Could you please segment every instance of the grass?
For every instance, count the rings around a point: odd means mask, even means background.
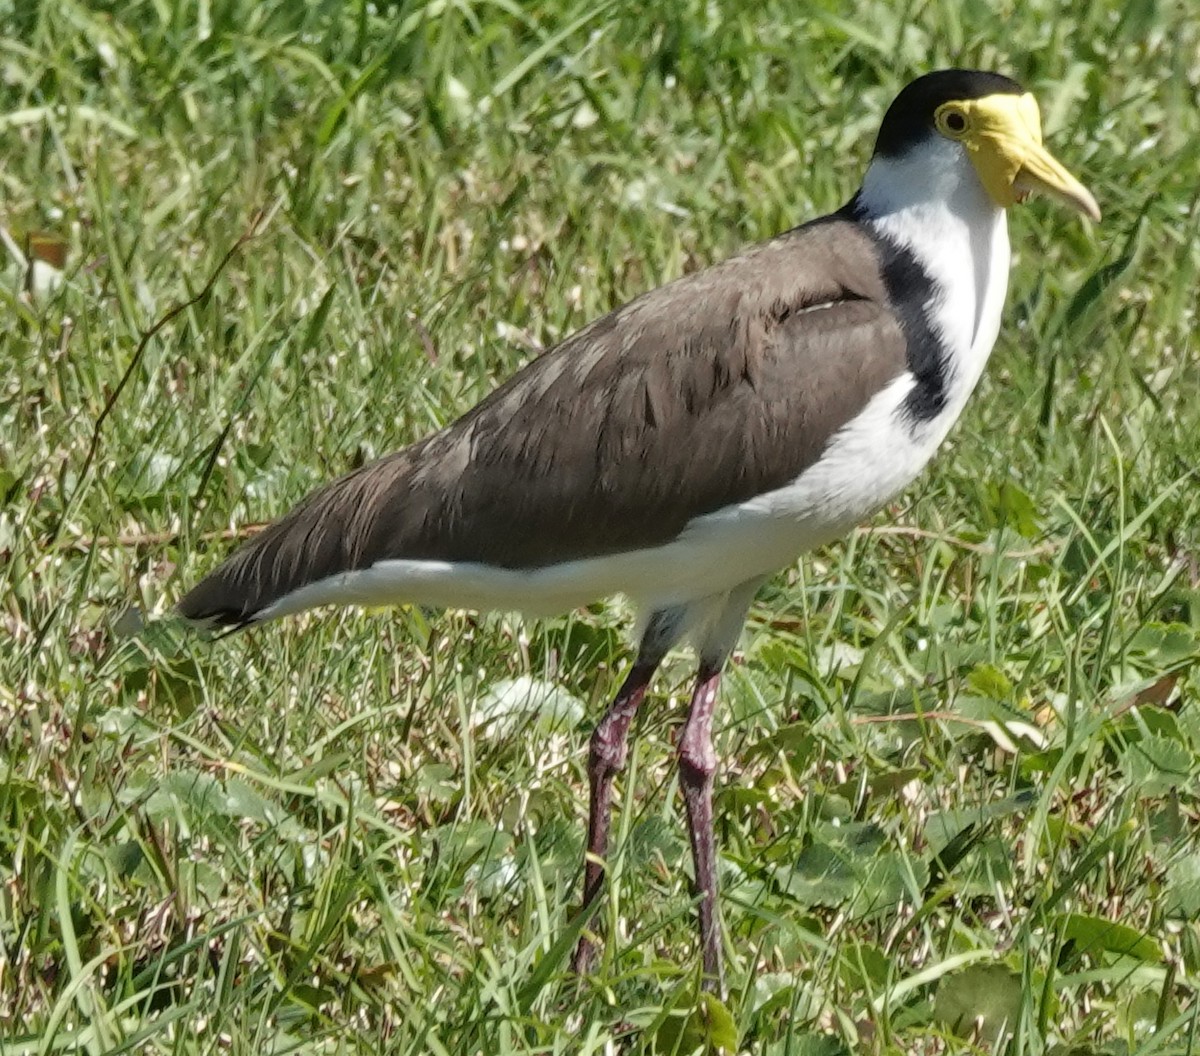
[[[1161,1056],[1199,1051],[1200,575],[1195,450],[1200,421],[1195,302],[1200,255],[1200,30],[1186,3],[882,4],[532,2],[289,3],[279,0],[0,3],[0,224],[9,239],[0,342],[0,1053],[676,1053],[736,1035],[741,1050],[769,1054],[997,1052]],[[227,550],[230,532],[280,512],[319,481],[448,422],[544,346],[639,291],[840,204],[855,187],[886,101],[912,75],[948,62],[1001,67],[1037,91],[1054,151],[1098,193],[1106,220],[1092,230],[1042,202],[1013,213],[1015,265],[1004,330],[987,375],[949,445],[917,486],[873,524],[776,578],[759,600],[724,688],[719,735],[723,910],[735,984],[727,1009],[695,1006],[696,945],[671,741],[690,677],[687,657],[669,663],[644,714],[621,795],[613,896],[600,912],[613,938],[595,977],[579,986],[560,957],[578,891],[586,735],[626,663],[626,611],[618,602],[542,623],[464,614],[329,612],[212,644],[135,613],[160,613]],[[61,273],[17,262],[31,249],[67,252]]]

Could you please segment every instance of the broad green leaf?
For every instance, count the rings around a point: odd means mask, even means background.
[[[1109,953],[1136,958],[1143,961],[1159,962],[1162,958],[1160,946],[1155,939],[1128,925],[1111,921],[1101,917],[1075,913],[1059,918],[1064,940],[1072,941],[1080,952],[1094,957],[1102,953]]]
[[[989,482],[985,485],[983,507],[990,527],[1012,529],[1028,540],[1036,537],[1040,530],[1036,506],[1028,494],[1010,481],[1004,481],[998,484]]]
[[[850,1051],[841,1039],[828,1035],[806,1033],[792,1036],[765,1049],[764,1056],[850,1056]]]
[[[1021,976],[1003,964],[982,964],[969,967],[960,972],[945,977],[939,982],[934,1003],[936,1017],[960,1037],[977,1037],[998,1049],[1002,1039],[1013,1034],[1022,1009],[1023,997]]]
[[[655,1053],[685,1056],[723,1056],[737,1051],[737,1028],[730,1010],[714,995],[706,992],[700,994],[694,1005],[685,999],[665,1016],[654,1035],[654,1049]]]
[[[1187,783],[1191,776],[1193,759],[1186,747],[1178,742],[1159,735],[1150,735],[1127,747],[1120,757],[1120,766],[1134,793],[1141,796],[1156,796],[1175,789]]]
[[[746,756],[748,761],[761,757],[772,758],[781,753],[787,760],[791,767],[798,770],[806,767],[812,758],[817,746],[817,740],[812,732],[811,723],[799,722],[785,725],[757,742],[748,749]]]
[[[996,701],[1009,701],[1013,694],[1013,687],[1011,681],[1000,669],[993,664],[978,664],[967,677],[967,685],[974,692]]]
[[[1172,865],[1168,870],[1167,895],[1165,906],[1166,911],[1172,915],[1194,920],[1200,917],[1200,853],[1193,853]]]
[[[806,848],[792,865],[776,867],[775,880],[801,905],[843,907],[855,918],[890,910],[907,897],[916,902],[929,878],[928,864],[921,859],[896,851],[858,851],[853,847],[836,847],[826,843],[816,843]]]
[[[803,906],[827,905],[835,907],[854,895],[859,877],[847,858],[830,846],[823,844],[813,844],[804,849],[793,864],[777,868],[775,874],[777,880],[788,894]]]

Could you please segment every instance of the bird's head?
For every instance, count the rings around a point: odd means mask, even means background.
[[[1005,208],[1024,200],[1031,192],[1042,192],[1096,221],[1101,215],[1093,195],[1047,151],[1042,142],[1040,114],[1035,98],[1014,81],[997,73],[953,68],[925,75],[908,84],[897,96],[884,117],[875,148],[875,159],[899,161],[939,143],[957,144],[971,162],[980,182],[996,205]]]

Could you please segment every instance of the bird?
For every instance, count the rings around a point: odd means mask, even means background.
[[[903,87],[884,114],[860,187],[844,206],[643,294],[600,317],[534,359],[449,426],[322,486],[230,555],[176,603],[179,615],[209,627],[242,628],[319,606],[404,604],[549,615],[624,594],[638,609],[633,660],[610,705],[591,731],[587,757],[588,811],[581,909],[593,908],[604,887],[614,780],[626,762],[630,726],[667,652],[690,642],[697,660],[695,684],[675,745],[697,897],[702,987],[720,995],[725,987],[712,800],[717,763],[712,734],[720,678],[759,587],[772,575],[872,516],[914,480],[939,448],[975,388],[998,335],[1010,268],[1007,209],[1038,191],[1098,223],[1101,213],[1092,194],[1043,145],[1038,102],[1017,81],[996,72],[955,68],[925,73]],[[570,964],[581,976],[590,969],[600,937],[583,929]]]

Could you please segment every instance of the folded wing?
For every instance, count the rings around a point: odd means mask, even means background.
[[[510,569],[526,569],[664,544],[677,536],[690,520],[786,484],[818,460],[830,437],[907,366],[905,340],[886,295],[874,244],[851,219],[828,219],[788,232],[711,268],[656,289],[596,321],[536,360],[446,429],[321,488],[239,550],[183,598],[178,610],[189,618],[238,626],[300,586],[395,558],[480,563]]]

